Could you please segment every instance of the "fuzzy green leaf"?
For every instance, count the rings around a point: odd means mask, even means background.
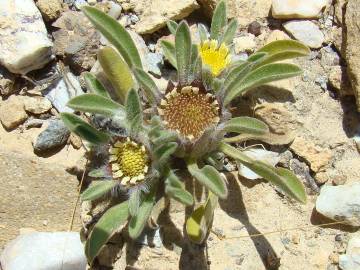
[[[210,38],[213,39],[218,40],[218,39],[220,36],[222,29],[226,26],[227,20],[227,14],[226,5],[224,0],[221,0],[217,5],[214,12],[212,19],[211,25]]]
[[[237,117],[231,119],[225,123],[224,130],[228,132],[242,133],[255,134],[264,134],[269,132],[269,128],[264,122],[259,120],[255,118],[247,117]]]
[[[128,65],[131,67],[143,68],[142,67],[141,59],[133,40],[130,35],[123,26],[110,16],[95,8],[90,6],[86,6],[81,9],[84,13],[94,25],[106,38],[109,42],[113,44],[123,57]]]
[[[92,74],[88,72],[84,75],[85,82],[87,86],[87,87],[92,93],[97,94],[104,97],[109,98],[111,97],[105,88],[101,83],[100,81],[96,79],[96,77]]]
[[[126,96],[128,92],[134,85],[133,77],[128,65],[124,62],[120,55],[111,47],[105,47],[99,51],[98,55],[98,59],[107,77],[111,83],[115,90],[115,93],[122,103],[124,103]]]
[[[86,242],[85,247],[85,253],[87,257],[90,264],[91,265],[103,246],[104,246],[115,232],[121,228],[121,226],[125,224],[127,220],[129,215],[128,208],[128,203],[127,201],[112,207],[106,211],[96,224],[90,234]]]
[[[149,218],[155,202],[155,196],[153,192],[149,192],[145,197],[144,201],[141,204],[138,210],[138,213],[130,219],[129,226],[129,236],[133,239],[137,239],[143,230]]]
[[[88,174],[89,177],[98,178],[105,178],[108,174],[108,173],[105,167],[101,167],[99,168],[90,170]]]
[[[127,121],[130,125],[132,132],[137,133],[137,132],[140,128],[142,124],[143,119],[142,118],[142,108],[141,104],[140,99],[137,92],[133,89],[131,89],[128,94],[126,101],[126,107],[125,105],[126,115]]]
[[[246,62],[244,63],[242,63],[237,66],[233,67],[227,75],[224,82],[223,89],[224,93],[226,93],[230,91],[239,85],[246,75],[250,71],[251,65],[250,67],[250,63]]]
[[[128,204],[129,202],[129,212],[130,216],[136,216],[138,212],[140,204],[141,197],[141,191],[139,188],[135,188],[135,189],[131,191],[131,193],[129,197]]]
[[[233,41],[238,25],[237,21],[236,19],[232,19],[225,28],[224,33],[221,38],[221,43],[226,43],[224,44],[230,45]]]
[[[180,84],[185,85],[190,82],[189,81],[191,62],[192,45],[190,30],[188,24],[183,20],[179,25],[176,32],[175,39],[175,49],[176,61],[177,65],[178,77]]]
[[[264,57],[268,55],[268,53],[264,52],[257,52],[253,54],[247,59],[247,62],[256,63],[262,60],[263,60]]]
[[[245,93],[248,89],[254,88],[267,83],[292,77],[302,74],[301,68],[297,66],[292,64],[282,63],[274,63],[262,66],[254,70],[249,73],[241,80],[236,83],[232,88],[228,90],[224,102],[225,105],[228,105],[232,100],[240,95]]]
[[[175,50],[175,46],[174,44],[170,42],[165,40],[161,40],[160,44],[161,44],[162,49],[165,56],[165,57],[173,67],[177,69],[176,55]]]
[[[67,106],[75,110],[85,112],[100,114],[110,117],[117,115],[119,116],[124,115],[124,107],[120,104],[108,98],[95,94],[84,94],[75,97],[70,100],[67,104]]]
[[[97,130],[86,122],[81,119],[73,114],[69,113],[61,113],[60,115],[62,120],[64,123],[69,129],[72,132],[91,143],[95,144],[99,144],[109,142],[110,138],[107,134]]]
[[[160,97],[160,92],[154,81],[152,79],[144,70],[140,69],[134,69],[134,74],[138,82],[141,87],[141,89],[143,89],[147,99],[150,103],[151,104],[155,106]]]
[[[201,43],[205,42],[208,38],[208,34],[209,35],[207,30],[205,26],[206,25],[200,24],[198,24],[198,32],[200,39]]]
[[[154,150],[154,154],[156,158],[156,161],[159,165],[160,166],[164,165],[168,160],[171,155],[177,150],[178,144],[175,142],[171,142],[166,144],[165,144],[158,147]]]
[[[152,143],[156,146],[157,145],[161,145],[170,142],[174,142],[177,140],[178,136],[175,132],[168,131],[163,130],[159,130],[158,136],[156,138],[152,139]]]
[[[205,204],[201,204],[191,215],[186,222],[186,232],[190,239],[197,244],[201,244],[206,238],[212,225],[214,214],[215,209],[218,203],[218,200],[216,196],[210,192],[207,200]]]
[[[209,165],[205,165],[204,167],[200,169],[194,160],[189,160],[187,164],[187,167],[190,173],[194,178],[220,198],[224,199],[227,197],[228,191],[225,182],[222,178],[217,170],[213,167]]]
[[[297,179],[293,173],[288,170],[281,168],[275,168],[263,162],[251,159],[235,148],[227,144],[223,143],[220,146],[220,150],[224,152],[227,155],[241,162],[245,166],[254,172],[279,188],[287,195],[292,198],[302,203],[306,203],[306,195],[304,187],[301,181]]]
[[[189,192],[184,189],[184,185],[178,178],[174,172],[170,171],[170,172],[165,182],[165,192],[168,196],[185,205],[189,206],[193,205],[194,202],[193,197]]]
[[[170,21],[166,21],[168,22],[166,23],[169,30],[171,34],[175,35],[176,33],[177,28],[178,26],[177,22],[176,22],[172,20],[168,20]]]
[[[93,181],[90,187],[85,190],[81,195],[81,200],[84,201],[89,201],[97,199],[101,197],[110,191],[117,183],[117,181],[108,181],[105,180],[101,181]]]

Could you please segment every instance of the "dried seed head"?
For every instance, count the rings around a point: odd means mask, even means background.
[[[158,111],[164,123],[168,128],[177,132],[182,136],[189,139],[191,141],[198,138],[202,135],[206,128],[219,122],[219,107],[215,97],[207,92],[207,94],[199,92],[199,88],[188,86],[181,89],[173,90],[171,95],[165,97],[160,103]]]
[[[109,159],[111,167],[113,178],[116,178],[120,180],[122,184],[127,185],[134,185],[138,182],[142,181],[145,177],[144,175],[148,172],[149,160],[146,150],[144,146],[133,141],[128,138],[125,140],[118,140],[110,146],[109,152],[110,154],[110,159]]]

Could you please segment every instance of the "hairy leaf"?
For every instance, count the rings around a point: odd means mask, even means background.
[[[188,83],[190,72],[192,47],[190,30],[188,24],[183,20],[179,25],[176,32],[175,39],[175,49],[176,61],[177,65],[178,77],[180,84],[185,85]]]
[[[160,92],[154,81],[151,78],[144,70],[140,69],[134,69],[134,74],[137,80],[141,87],[144,91],[147,99],[152,105],[156,105],[160,97]]]
[[[221,38],[221,43],[226,43],[224,44],[230,45],[233,41],[238,25],[237,21],[236,19],[232,19],[228,24],[225,29],[223,34]]]
[[[94,25],[106,38],[109,42],[113,44],[123,57],[128,65],[131,67],[135,67],[142,68],[141,59],[133,40],[130,35],[123,26],[110,16],[95,8],[90,6],[86,6],[81,9],[84,13]]]
[[[165,193],[172,198],[181,203],[185,205],[189,206],[193,205],[194,202],[193,197],[189,192],[185,190],[184,185],[178,178],[174,172],[170,171],[165,182]]]
[[[108,241],[115,232],[121,228],[121,226],[125,224],[127,220],[129,215],[128,210],[128,205],[127,201],[122,203],[114,206],[107,210],[95,225],[88,238],[85,245],[85,253],[87,257],[90,264],[91,264],[99,253],[101,249]]]
[[[213,39],[218,40],[219,37],[223,28],[226,26],[227,20],[227,14],[226,5],[224,0],[221,0],[217,5],[214,12],[212,19],[211,25],[210,38]]]
[[[75,110],[85,112],[95,113],[104,115],[110,117],[116,115],[120,115],[118,116],[124,115],[124,107],[120,104],[108,98],[95,94],[82,94],[71,99],[67,104],[67,106]]]
[[[97,80],[95,76],[89,72],[87,72],[84,76],[85,82],[87,86],[87,87],[92,93],[97,94],[104,97],[109,98],[111,97],[105,88],[101,83],[99,80]]]
[[[168,20],[167,23],[166,23],[169,30],[171,34],[175,35],[176,33],[176,32],[178,25],[175,21],[171,20]]]
[[[237,66],[233,67],[227,75],[224,82],[223,88],[223,92],[226,93],[237,87],[248,73],[249,72],[251,67],[249,63],[247,62],[243,63],[242,63]]]
[[[145,197],[144,201],[141,204],[138,210],[138,213],[130,219],[129,226],[129,236],[133,239],[137,239],[143,230],[149,218],[155,202],[155,197],[154,192],[149,192]]]
[[[175,50],[175,45],[172,43],[168,41],[164,40],[163,39],[160,43],[164,53],[165,57],[173,67],[177,69],[176,55]]]
[[[105,181],[93,181],[89,188],[86,189],[81,195],[81,200],[84,201],[89,201],[97,199],[101,197],[110,191],[117,183],[117,181],[107,181],[103,180]]]
[[[250,56],[249,57],[247,60],[247,62],[255,63],[260,61],[263,60],[264,57],[268,55],[266,52],[257,52],[255,53]]]
[[[202,43],[208,39],[208,35],[209,35],[207,30],[205,26],[206,25],[200,24],[198,24],[198,32],[200,39],[201,43]]]
[[[141,103],[139,97],[137,93],[134,89],[131,89],[128,94],[126,101],[126,107],[125,105],[126,112],[126,116],[127,120],[130,125],[133,132],[137,133],[137,132],[140,128],[142,124],[142,108]]]
[[[120,55],[111,47],[105,47],[99,51],[98,55],[98,59],[107,77],[116,91],[116,95],[122,103],[124,103],[126,96],[128,92],[134,85],[133,77],[128,65],[124,62]]]
[[[96,144],[106,143],[110,138],[107,134],[97,130],[86,122],[81,119],[73,114],[69,113],[61,113],[60,115],[62,120],[67,127],[68,127],[70,131],[74,132],[77,135],[91,143]]]
[[[161,145],[169,142],[173,142],[177,140],[178,136],[175,132],[173,132],[165,130],[159,130],[158,136],[156,138],[152,139],[152,143],[155,145]]]
[[[188,169],[190,173],[194,178],[220,198],[224,199],[227,197],[228,191],[226,185],[224,181],[217,170],[213,167],[209,165],[205,165],[204,167],[200,169],[194,160],[189,160],[187,164]]]
[[[141,197],[141,191],[139,188],[135,188],[131,193],[129,199],[129,212],[130,216],[136,216],[138,212],[140,204]]]
[[[280,63],[274,63],[272,64],[268,64],[260,67],[254,70],[249,73],[239,82],[235,86],[228,90],[224,102],[225,105],[227,105],[235,98],[242,94],[246,91],[250,89],[270,82],[284,79],[296,76],[301,74],[302,70],[297,66],[292,64]]]
[[[247,117],[235,117],[237,118],[233,118],[226,122],[224,127],[225,131],[230,132],[242,133],[255,134],[264,134],[268,132],[269,132],[269,128],[264,122],[259,120],[255,118]]]
[[[158,147],[154,150],[154,154],[156,158],[156,162],[161,166],[166,163],[171,155],[177,150],[178,144],[175,142],[171,142],[166,144],[165,144]]]

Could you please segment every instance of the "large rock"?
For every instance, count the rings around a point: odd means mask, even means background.
[[[330,1],[326,0],[301,0],[303,1],[295,0],[272,0],[272,15],[274,18],[285,19],[308,18],[317,18],[321,15],[321,11],[326,5]]]
[[[360,270],[360,238],[359,234],[356,234],[352,236],[352,237],[349,241],[347,246],[346,253],[339,256],[339,267],[343,270]]]
[[[283,24],[285,30],[295,38],[311,48],[320,48],[322,45],[325,39],[324,35],[321,31],[317,25],[310,21],[303,21],[298,20],[294,21],[290,21]]]
[[[245,0],[230,0],[232,1],[227,1],[228,13],[229,18],[236,18],[241,28],[246,27],[251,23],[260,19],[268,18],[271,7],[272,1],[270,0],[257,0],[253,1]],[[216,6],[219,0],[198,0],[204,9],[206,14],[211,17]]]
[[[1,255],[0,259],[2,270],[56,270],[60,269],[65,270],[86,270],[87,261],[84,252],[84,248],[81,242],[79,233],[73,232],[54,232],[50,233],[40,232],[35,232],[31,233],[27,233],[19,236],[8,244]]]
[[[359,40],[360,18],[360,2],[356,0],[349,0],[347,5],[345,18],[346,28],[347,30],[345,42],[346,60],[348,65],[348,69],[347,69],[350,81],[357,101],[357,107],[360,112],[360,61]]]
[[[170,19],[173,20],[178,20],[182,19],[186,17],[195,10],[199,8],[199,6],[195,0],[184,0],[180,1],[176,0],[170,0],[166,1],[160,0],[130,0],[130,3],[134,8],[135,13],[139,16],[140,20],[135,26],[136,32],[140,34],[149,34],[154,32],[165,26],[167,21]]]
[[[316,210],[323,215],[331,219],[336,220],[342,221],[346,224],[354,226],[360,226],[360,184],[357,183],[352,185],[328,186],[326,185],[322,187],[320,194],[316,202]]]
[[[19,125],[23,123],[28,117],[24,109],[24,105],[23,100],[21,96],[11,96],[10,98],[5,101],[0,101],[0,120],[2,124],[6,129],[10,130],[15,128]]]
[[[37,115],[42,114],[48,111],[52,108],[52,104],[51,103],[47,98],[43,97],[33,97],[26,96],[22,97],[24,104],[25,111],[29,112],[30,113],[35,114]]]
[[[42,17],[33,0],[2,0],[0,7],[0,38],[1,42],[0,51],[0,63],[6,67],[10,72],[21,74],[25,74],[33,70],[41,68],[51,60],[51,51],[52,43],[48,38],[46,29]]]
[[[43,16],[46,21],[52,21],[58,18],[60,15],[63,9],[60,0],[38,0],[36,4]]]

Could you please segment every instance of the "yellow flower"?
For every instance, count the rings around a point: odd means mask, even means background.
[[[223,43],[218,47],[218,43],[215,39],[210,41],[208,40],[203,43],[199,45],[198,44],[199,53],[201,57],[203,64],[205,64],[209,66],[213,75],[216,76],[220,74],[222,70],[226,68],[229,64],[231,60],[231,56],[229,54],[229,50],[227,46]]]
[[[114,179],[115,178],[121,179],[121,183],[125,185],[129,184],[134,185],[138,182],[145,179],[145,175],[148,171],[148,166],[149,160],[144,146],[136,143],[127,138],[127,141],[120,140],[116,141],[113,145],[111,145],[109,150],[110,154],[110,162],[113,175]]]

